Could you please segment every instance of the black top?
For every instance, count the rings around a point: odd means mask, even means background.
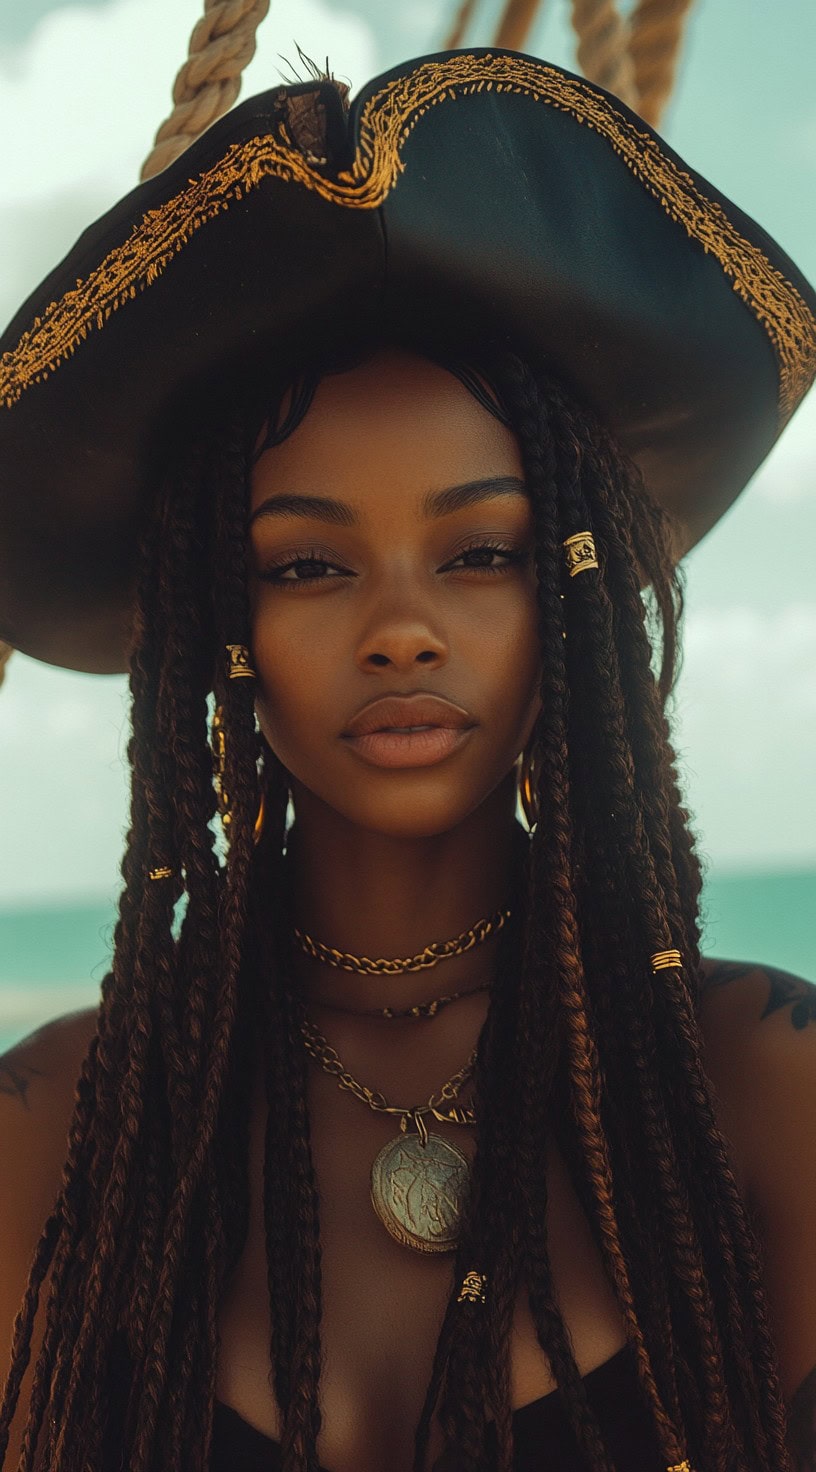
[[[616,1354],[583,1377],[589,1401],[595,1413],[616,1472],[666,1472],[666,1462],[660,1453],[649,1407],[637,1375],[633,1351],[628,1343]],[[545,1454],[548,1472],[588,1472],[588,1464],[579,1449],[557,1390],[516,1410],[513,1417],[516,1472],[538,1472]],[[234,1409],[216,1400],[210,1464],[210,1472],[274,1472],[280,1466],[279,1445],[246,1422]]]

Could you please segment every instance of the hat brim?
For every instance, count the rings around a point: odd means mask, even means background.
[[[124,670],[131,630],[134,553],[169,427],[199,395],[291,358],[365,320],[393,333],[477,348],[489,340],[510,344],[548,367],[601,416],[640,467],[651,492],[675,517],[679,558],[725,513],[756,470],[816,376],[816,295],[791,261],[765,232],[683,163],[649,127],[615,98],[566,71],[516,52],[448,52],[407,63],[368,84],[345,115],[338,90],[329,82],[274,89],[236,107],[164,172],[135,189],[95,224],[22,307],[0,341],[0,636],[37,658],[85,671]],[[311,94],[324,126],[322,154],[290,128],[293,101]]]

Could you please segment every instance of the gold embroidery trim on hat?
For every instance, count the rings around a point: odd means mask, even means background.
[[[816,320],[798,291],[771,263],[760,248],[744,238],[719,205],[700,191],[691,176],[663,154],[658,141],[617,110],[611,101],[582,80],[567,77],[545,64],[511,55],[478,56],[458,54],[443,62],[428,62],[386,85],[366,102],[360,118],[358,148],[352,168],[334,180],[321,173],[292,144],[282,126],[279,138],[267,134],[230,147],[221,159],[164,204],[145,213],[124,243],[112,249],[94,270],[44,312],[0,360],[0,401],[10,408],[27,388],[43,379],[74,352],[89,332],[102,329],[111,314],[154,282],[199,229],[272,176],[304,186],[327,201],[345,208],[376,209],[384,202],[405,167],[401,152],[416,123],[435,105],[485,90],[525,95],[568,114],[606,139],[628,168],[668,214],[719,263],[735,290],[767,332],[778,362],[780,424],[784,424],[816,377]]]

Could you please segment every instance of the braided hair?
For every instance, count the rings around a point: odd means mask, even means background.
[[[618,1301],[661,1452],[671,1467],[688,1458],[696,1472],[792,1472],[778,1365],[761,1281],[760,1252],[715,1116],[698,1023],[702,978],[698,910],[702,875],[679,788],[665,707],[676,677],[684,585],[671,553],[672,526],[608,431],[549,376],[505,350],[482,366],[520,443],[535,532],[542,707],[526,754],[535,820],[519,879],[522,921],[508,928],[477,1054],[474,1084],[478,1129],[470,1195],[415,1443],[415,1472],[425,1472],[433,1415],[445,1434],[435,1472],[511,1472],[510,1335],[518,1286],[526,1284],[538,1341],[552,1365],[577,1448],[590,1472],[615,1472],[555,1296],[547,1236],[546,1138],[553,1128]],[[0,1470],[28,1356],[42,1282],[53,1271],[20,1466],[31,1472],[39,1436],[49,1472],[153,1472],[175,1466],[206,1472],[211,1447],[217,1359],[217,1308],[248,1238],[250,1082],[260,1049],[267,1096],[264,1203],[274,1391],[281,1411],[283,1472],[317,1472],[322,1277],[318,1203],[306,1100],[307,1062],[283,973],[287,773],[256,732],[252,680],[229,680],[224,646],[250,642],[245,529],[255,428],[247,411],[227,411],[170,456],[142,547],[130,675],[132,800],[112,969],[103,982],[96,1032],[81,1070],[61,1189],[38,1243],[18,1320],[0,1417]],[[231,804],[228,857],[219,850],[209,733],[213,702],[224,707],[227,736],[224,782]],[[562,562],[565,537],[591,529],[600,568],[565,581]],[[486,1303],[460,1302],[456,1288],[475,1263],[488,1277]],[[649,956],[675,946],[684,966],[652,972]],[[257,849],[252,834],[262,789],[267,820]],[[173,871],[162,883],[148,877],[158,866]]]

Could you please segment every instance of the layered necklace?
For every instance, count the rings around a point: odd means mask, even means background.
[[[396,1242],[424,1253],[450,1252],[456,1248],[460,1224],[469,1199],[470,1163],[462,1151],[427,1125],[426,1118],[469,1127],[476,1123],[474,1108],[456,1103],[461,1090],[474,1073],[477,1052],[426,1102],[405,1106],[391,1105],[381,1092],[374,1091],[351,1076],[334,1048],[303,1012],[299,1023],[306,1051],[344,1088],[372,1110],[399,1117],[399,1133],[380,1150],[371,1168],[371,1201],[380,1220]],[[501,909],[450,940],[432,943],[412,957],[371,959],[341,952],[318,941],[299,929],[293,929],[294,942],[305,954],[337,968],[363,975],[395,975],[427,969],[453,956],[464,954],[501,930],[511,916],[510,909]],[[327,1004],[332,1010],[391,1019],[434,1017],[441,1008],[461,997],[489,989],[489,982],[465,991],[458,991],[400,1009],[390,1008],[359,1010]]]

